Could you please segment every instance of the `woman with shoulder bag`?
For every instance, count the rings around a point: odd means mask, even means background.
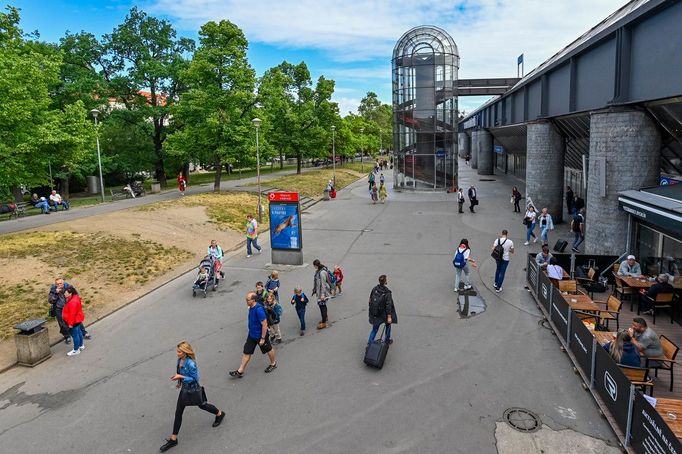
[[[514,206],[514,212],[520,212],[520,208],[519,204],[522,197],[522,196],[517,187],[513,186],[511,195],[511,199],[510,201]]]
[[[217,428],[221,423],[225,415],[225,413],[206,401],[206,397],[204,389],[199,383],[199,375],[196,363],[196,356],[190,344],[186,341],[182,341],[177,345],[176,350],[178,359],[176,370],[178,372],[169,379],[177,382],[176,388],[180,388],[180,392],[177,403],[172,435],[167,439],[165,444],[160,447],[160,452],[165,452],[178,444],[177,436],[181,426],[183,413],[186,406],[197,406],[201,409],[215,415],[215,419],[212,426]]]
[[[548,235],[549,231],[554,229],[554,225],[553,222],[552,217],[548,212],[548,208],[542,208],[541,213],[538,219],[540,226],[540,230],[541,234],[540,237],[543,243],[544,244],[548,244]]]
[[[537,242],[537,238],[534,231],[536,224],[536,218],[537,214],[533,205],[529,205],[526,212],[523,223],[527,226],[527,240],[523,245],[529,245],[531,237],[535,238],[533,242]]]

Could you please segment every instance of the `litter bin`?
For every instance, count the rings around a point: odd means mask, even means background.
[[[155,181],[154,180],[151,184],[151,193],[160,193],[161,191],[161,186],[159,182]]]
[[[43,326],[46,321],[42,319],[36,319],[23,322],[14,326],[19,332],[15,334],[15,342],[17,350],[17,364],[24,366],[33,367],[51,357],[51,351],[49,341],[48,329]]]
[[[323,198],[323,200],[327,201],[330,200],[330,189],[326,188],[324,191]]]

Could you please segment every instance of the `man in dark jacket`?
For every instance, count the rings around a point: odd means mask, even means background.
[[[472,213],[475,212],[474,207],[478,204],[476,188],[472,184],[468,190],[468,197],[470,201],[470,206],[469,208]]]
[[[372,289],[369,299],[369,322],[372,326],[368,341],[369,344],[374,341],[377,333],[381,325],[385,323],[385,334],[386,342],[390,344],[393,342],[391,338],[391,325],[397,323],[397,315],[392,297],[392,292],[386,287],[387,281],[386,275],[379,276],[379,284]]]
[[[658,294],[667,293],[674,293],[675,289],[669,282],[669,276],[666,274],[660,274],[656,280],[657,282],[650,287],[647,292],[640,296],[640,311],[644,314],[653,314],[653,302]]]
[[[48,297],[48,301],[52,306],[52,312],[54,313],[58,323],[60,332],[64,338],[65,343],[68,344],[71,342],[68,325],[64,321],[62,317],[62,312],[67,300],[64,295],[64,290],[70,287],[69,283],[65,283],[63,279],[57,278],[51,288]]]

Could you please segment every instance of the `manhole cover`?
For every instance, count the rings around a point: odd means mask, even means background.
[[[541,427],[541,422],[539,416],[529,410],[522,408],[510,408],[505,411],[502,418],[513,428],[518,431],[526,433],[537,432]]]

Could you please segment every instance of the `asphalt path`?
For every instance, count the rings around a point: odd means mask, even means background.
[[[0,375],[0,436],[2,452],[53,453],[154,453],[171,431],[177,391],[169,379],[175,369],[175,345],[186,338],[195,348],[202,381],[210,401],[228,413],[221,427],[212,429],[213,416],[196,408],[187,408],[175,453],[496,453],[495,424],[508,407],[525,407],[535,412],[553,429],[567,428],[616,443],[614,436],[549,330],[541,325],[539,312],[524,287],[524,252],[521,220],[508,203],[509,181],[482,182],[467,167],[462,172],[461,183],[476,182],[481,202],[476,214],[457,215],[453,194],[390,194],[386,205],[371,205],[363,180],[340,192],[337,200],[316,204],[302,217],[305,266],[280,272],[284,343],[277,347],[277,370],[265,375],[266,359],[257,351],[243,379],[228,378],[227,372],[238,366],[246,333],[245,295],[258,280],[265,280],[270,259],[267,240],[262,254],[246,259],[243,250],[226,261],[224,285],[206,298],[191,298],[192,273],[182,276],[90,327],[94,338],[79,357],[67,358],[65,344],[53,348],[53,358],[33,369],[16,367]],[[366,310],[368,294],[380,274],[387,274],[396,304],[399,321],[384,369],[380,371],[364,367],[362,359],[369,329]],[[314,302],[308,306],[308,333],[300,338],[295,310],[287,303],[296,284],[311,292],[314,258],[330,266],[340,264],[345,272],[344,293],[329,304],[330,329],[315,330],[320,315]],[[480,266],[473,274],[475,286],[489,305],[485,314],[461,320],[456,311],[453,287],[452,250],[463,236],[468,238]],[[516,246],[502,294],[491,293],[494,267],[488,251],[499,230],[509,228]]]

